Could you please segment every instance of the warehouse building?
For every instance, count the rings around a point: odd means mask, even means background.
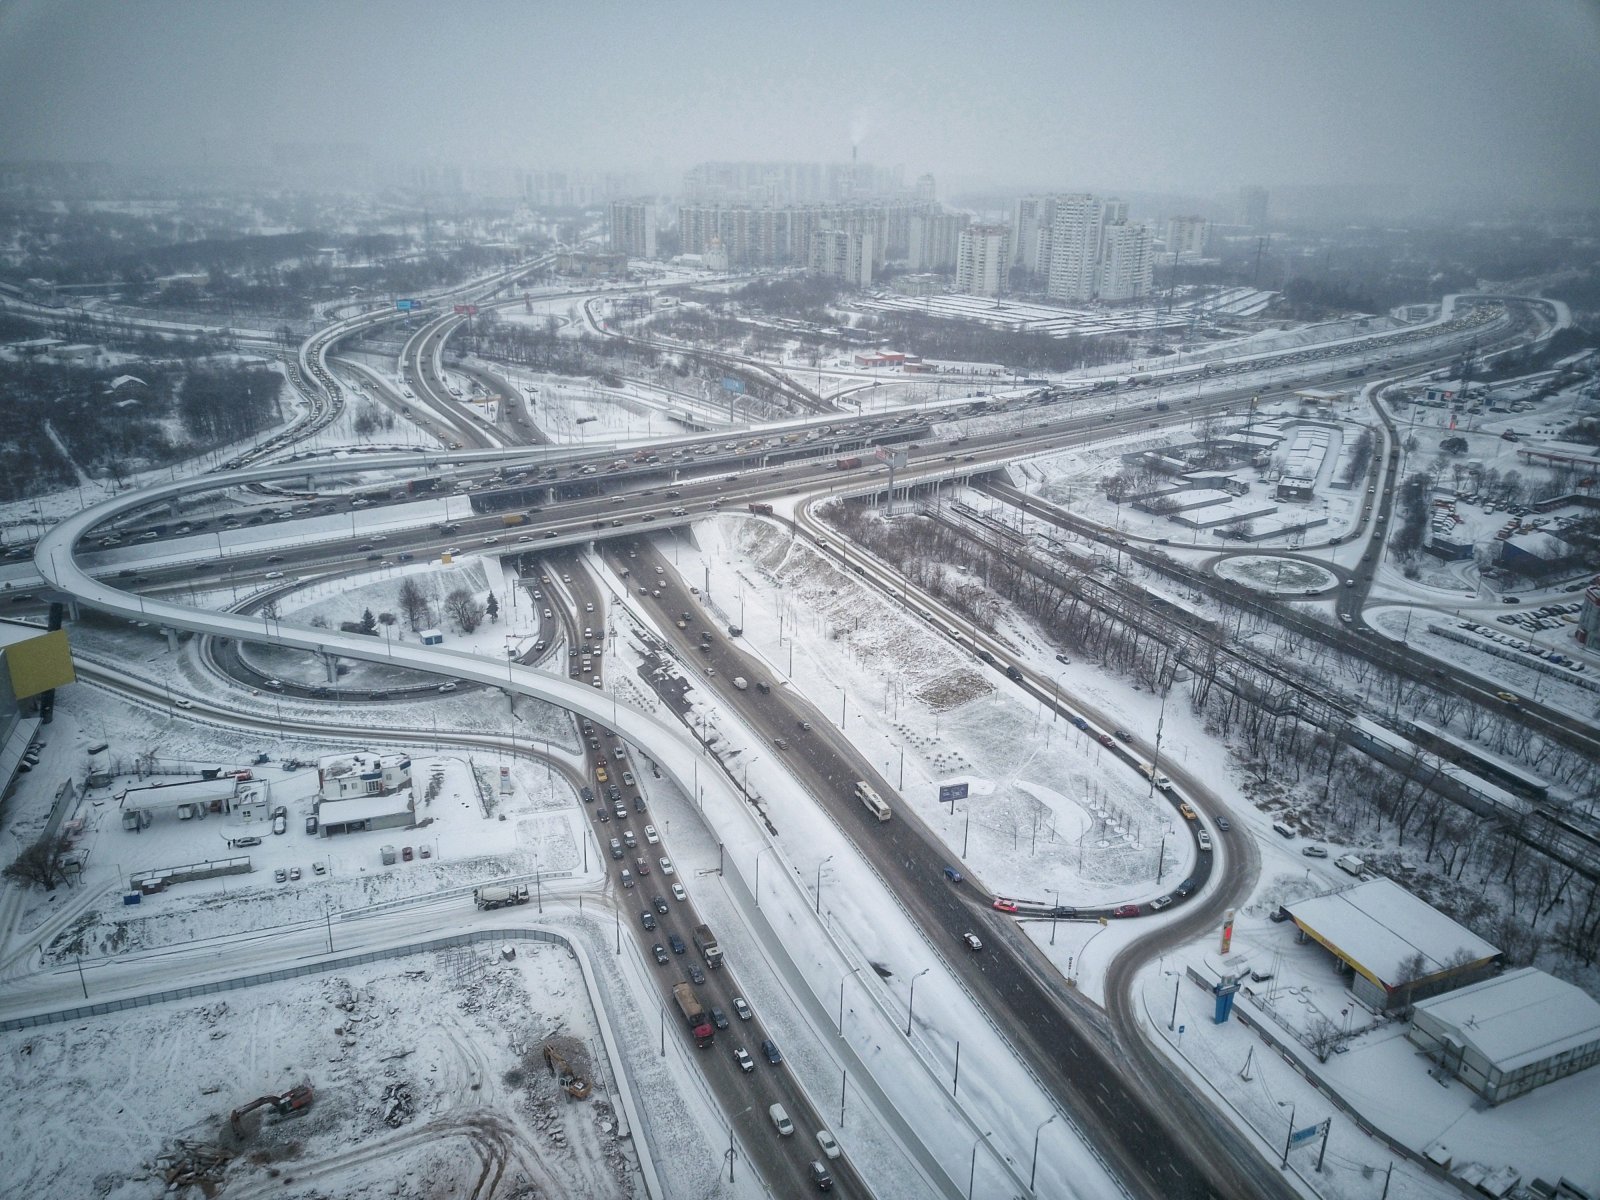
[[[1377,1011],[1395,1010],[1487,977],[1495,968],[1501,951],[1389,879],[1380,877],[1334,893],[1283,906],[1305,940],[1323,945],[1352,975],[1351,989],[1358,1001]]]
[[[1532,968],[1523,968],[1417,1003],[1407,1037],[1443,1069],[1478,1093],[1493,1106],[1600,1062],[1600,1004],[1579,988]]]

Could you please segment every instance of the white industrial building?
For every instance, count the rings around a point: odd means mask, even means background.
[[[1600,1004],[1579,988],[1533,968],[1523,968],[1416,1003],[1407,1037],[1443,1068],[1495,1105],[1600,1062]]]

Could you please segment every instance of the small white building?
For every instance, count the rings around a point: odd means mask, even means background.
[[[379,754],[374,751],[324,756],[318,761],[319,793],[322,802],[343,800],[358,797],[390,794],[411,787],[411,759],[405,754]]]
[[[1493,1106],[1600,1062],[1600,1004],[1579,988],[1531,967],[1507,973],[1416,1003],[1407,1037]]]
[[[318,833],[327,838],[336,834],[411,827],[415,825],[415,801],[413,793],[408,790],[403,792],[359,796],[341,800],[323,800],[318,806]]]

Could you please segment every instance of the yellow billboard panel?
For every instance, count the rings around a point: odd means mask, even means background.
[[[8,645],[3,652],[5,663],[8,669],[13,693],[18,700],[26,699],[48,690],[74,682],[75,677],[66,630],[57,630]]]

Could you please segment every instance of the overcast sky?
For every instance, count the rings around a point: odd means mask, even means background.
[[[259,154],[278,141],[362,142],[377,156],[425,162],[677,172],[699,159],[847,160],[855,143],[862,159],[969,181],[1215,193],[1245,185],[1342,184],[1503,189],[1556,203],[1593,203],[1600,194],[1600,4],[1593,0],[1228,0],[952,3],[948,0],[740,3],[495,0],[0,0],[0,158],[173,163]]]

